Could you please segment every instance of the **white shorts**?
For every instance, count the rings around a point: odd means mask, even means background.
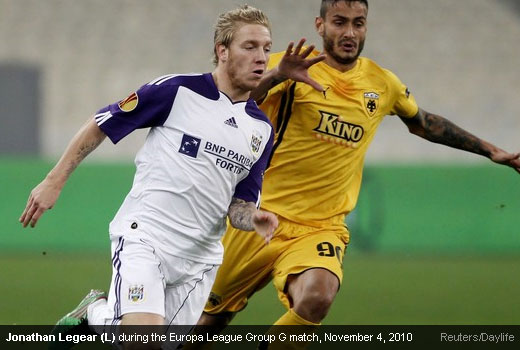
[[[171,255],[159,247],[154,247],[141,237],[116,236],[112,238],[112,263],[113,269],[112,280],[107,303],[109,314],[113,325],[117,324],[123,315],[129,313],[152,313],[164,316],[166,325],[195,325],[201,315],[217,273],[218,265],[202,263]]]

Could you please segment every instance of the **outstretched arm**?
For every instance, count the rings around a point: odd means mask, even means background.
[[[30,223],[31,227],[34,227],[41,216],[46,210],[51,209],[57,200],[60,194],[62,189],[70,175],[87,155],[99,146],[106,136],[98,126],[92,117],[78,132],[71,141],[60,159],[53,169],[48,173],[44,180],[31,191],[30,195],[25,208],[19,220],[25,228]]]
[[[278,226],[278,222],[277,218],[273,213],[262,211],[257,209],[254,203],[245,201],[234,197],[228,209],[228,216],[233,227],[245,231],[255,231],[264,238],[267,244],[271,239],[274,231]]]
[[[270,89],[283,82],[289,79],[294,81],[306,83],[319,91],[323,91],[323,87],[318,83],[309,77],[308,70],[311,66],[325,59],[325,55],[320,55],[312,58],[306,59],[311,54],[315,47],[314,45],[309,46],[302,53],[301,50],[306,40],[301,38],[293,52],[294,43],[290,42],[282,59],[277,66],[265,74],[257,88],[251,92],[251,97],[256,101],[262,100]]]
[[[509,153],[486,141],[479,138],[464,130],[448,120],[442,117],[420,109],[414,118],[407,118],[401,117],[401,119],[407,126],[410,132],[427,140],[484,156],[499,164],[506,165],[514,169],[520,174],[520,153],[513,154]]]

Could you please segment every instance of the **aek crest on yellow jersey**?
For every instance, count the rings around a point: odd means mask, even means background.
[[[376,113],[378,109],[379,105],[379,94],[378,94],[374,92],[365,92],[364,95],[364,102],[365,108],[370,117],[373,117]]]

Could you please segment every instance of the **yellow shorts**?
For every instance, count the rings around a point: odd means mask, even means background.
[[[281,301],[287,309],[291,307],[285,289],[286,280],[288,275],[301,273],[311,268],[324,268],[335,274],[341,283],[343,275],[342,268],[342,261],[349,238],[349,232],[345,225],[333,225],[323,228],[312,227],[298,224],[279,217],[279,225],[271,241],[267,246],[259,235],[253,232],[244,232],[229,226],[223,239],[224,251],[224,260],[218,271],[215,283],[205,308],[205,312],[212,314],[224,312],[237,312],[246,307],[249,297],[262,288],[272,279]]]

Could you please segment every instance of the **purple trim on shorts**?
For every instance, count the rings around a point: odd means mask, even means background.
[[[121,262],[120,258],[120,254],[123,250],[124,246],[124,238],[120,236],[118,244],[114,253],[114,256],[112,260],[113,266],[116,271],[116,275],[114,279],[114,289],[116,301],[114,305],[114,317],[112,322],[112,326],[116,324],[121,316],[121,285],[122,279],[120,273]]]
[[[119,259],[119,255],[121,247],[120,247],[123,241],[123,237],[119,237],[119,239],[118,243],[114,252],[114,256],[112,258],[112,265],[114,266],[116,259]]]

